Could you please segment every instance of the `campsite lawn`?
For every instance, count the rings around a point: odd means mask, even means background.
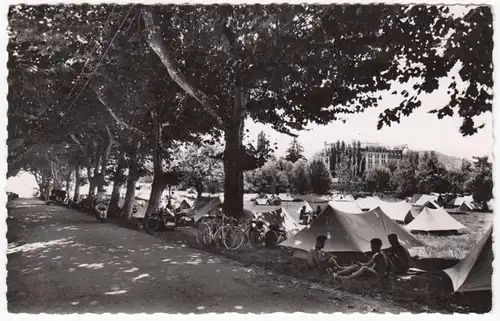
[[[484,234],[493,220],[493,213],[466,212],[462,214],[452,214],[453,217],[464,225],[469,229],[466,233],[455,235],[438,236],[430,234],[430,235],[419,233],[413,235],[424,243],[428,246],[424,248],[411,249],[410,251],[412,255],[420,258],[459,259],[464,258],[471,250]]]
[[[248,266],[254,265],[264,267],[271,273],[282,274],[306,279],[310,281],[326,284],[336,289],[367,296],[371,298],[382,298],[387,301],[402,302],[410,309],[415,312],[423,312],[437,310],[444,313],[449,312],[470,313],[468,312],[485,313],[491,309],[491,292],[484,292],[473,294],[468,293],[464,294],[452,293],[451,281],[443,274],[425,274],[408,280],[390,281],[380,284],[369,284],[365,281],[342,281],[325,279],[325,272],[310,273],[307,268],[304,260],[294,257],[294,249],[284,248],[279,246],[273,249],[256,250],[248,246],[243,247],[237,251],[222,251],[212,246],[200,246],[196,241],[193,228],[180,228],[173,232],[165,232],[153,233],[165,240],[187,244],[186,245],[228,257],[241,262]],[[469,252],[484,233],[491,223],[493,217],[491,213],[466,213],[453,215],[456,219],[469,228],[468,234],[445,236],[431,236],[419,234],[414,235],[425,243],[429,247],[424,250],[412,250],[412,255],[417,256],[416,263],[418,267],[431,271],[438,271],[452,266]],[[297,218],[297,211],[302,203],[288,202],[278,206],[252,206],[246,203],[244,207],[258,213],[284,207],[292,217]],[[348,260],[341,260],[341,264],[349,264]]]

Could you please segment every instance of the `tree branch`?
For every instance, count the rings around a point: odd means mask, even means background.
[[[82,152],[85,153],[85,149],[81,143],[76,137],[73,133],[70,132],[69,135],[72,140],[77,144]]]
[[[105,101],[103,97],[103,93],[102,95],[99,90],[94,86],[93,88],[99,100],[103,105],[109,113],[118,126],[121,126],[143,137],[147,137],[147,134],[139,129],[131,125],[130,125],[123,120],[119,118],[116,114],[109,106]]]
[[[226,129],[223,121],[217,114],[214,107],[210,102],[208,96],[204,93],[196,88],[186,79],[185,75],[181,72],[179,67],[173,57],[172,53],[163,43],[159,29],[159,28],[154,22],[153,15],[151,9],[147,8],[142,10],[142,16],[146,27],[148,31],[148,37],[147,41],[149,45],[158,56],[167,69],[168,72],[173,81],[177,83],[183,90],[196,100],[215,118],[222,129]]]

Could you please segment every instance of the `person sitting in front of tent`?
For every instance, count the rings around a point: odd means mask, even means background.
[[[309,269],[315,269],[321,266],[325,266],[330,268],[341,269],[342,267],[338,265],[336,261],[332,255],[329,255],[321,250],[324,248],[327,238],[325,235],[321,235],[316,238],[316,244],[314,248],[310,250],[308,257],[307,262]]]
[[[403,274],[407,273],[410,267],[410,256],[409,252],[406,247],[405,247],[400,243],[398,238],[396,234],[389,234],[388,239],[392,247],[384,251],[387,255],[391,265],[391,269],[394,273],[399,274]]]
[[[381,250],[382,245],[382,241],[377,238],[373,238],[370,242],[372,252],[374,253],[372,257],[367,263],[363,263],[359,262],[351,266],[345,268],[333,274],[333,277],[337,278],[346,279],[351,279],[364,277],[373,278],[382,278],[387,276],[389,269],[389,262],[385,254]]]
[[[304,205],[301,209],[299,216],[299,220],[304,224],[308,224],[307,223],[306,206]]]

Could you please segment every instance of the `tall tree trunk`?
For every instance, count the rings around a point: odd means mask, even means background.
[[[92,172],[92,166],[88,165],[86,170],[87,172],[88,182],[89,186],[88,197],[90,200],[96,193],[95,189],[96,191],[95,178],[94,180],[95,175]]]
[[[66,178],[66,183],[65,181],[66,189],[66,198],[69,199],[70,199],[70,195],[71,175],[73,173],[70,173]]]
[[[155,212],[160,206],[162,194],[166,187],[163,171],[155,173],[153,180],[151,192],[145,216],[146,217]]]
[[[99,176],[97,182],[97,190],[100,191],[104,190],[106,170],[111,152],[112,147],[114,142],[111,134],[108,127],[106,125],[107,135],[109,136],[107,136],[105,144],[100,155],[100,165]]]
[[[124,203],[122,210],[123,212],[123,216],[126,220],[130,220],[132,216],[132,211],[135,198],[135,194],[137,179],[136,179],[132,176],[129,175],[129,178],[127,179],[126,192]]]
[[[79,164],[77,164],[75,170],[75,189],[73,199],[74,202],[78,202],[80,197],[81,170],[81,165]]]
[[[161,124],[155,111],[151,111],[151,117],[156,123],[153,129],[154,139],[154,155],[153,159],[154,173],[154,177],[147,209],[145,215],[145,219],[152,213],[154,213],[160,204],[162,194],[166,186],[165,173],[162,166],[163,160],[163,149],[162,140],[163,136]]]
[[[119,206],[120,192],[125,182],[124,171],[127,165],[123,154],[121,154],[118,163],[114,177],[113,184],[113,189],[110,201],[108,208],[108,213],[112,215],[112,216],[117,214],[119,210]]]
[[[139,178],[137,159],[137,154],[139,146],[139,142],[136,140],[134,140],[131,150],[128,155],[128,175],[126,189],[126,194],[122,210],[123,216],[126,220],[130,220],[132,216],[132,211],[135,198],[136,184]]]
[[[235,88],[235,100],[233,108],[232,122],[228,129],[225,130],[224,170],[225,175],[224,182],[224,200],[223,209],[225,214],[240,219],[243,215],[244,175],[241,167],[243,151],[242,145],[244,124],[244,117],[245,113],[244,109],[246,104],[246,94],[242,88]]]

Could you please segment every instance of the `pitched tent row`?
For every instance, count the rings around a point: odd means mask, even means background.
[[[479,291],[486,290],[491,290],[493,263],[492,236],[492,226],[489,227],[485,234],[468,255],[453,267],[443,271],[450,277],[453,285],[454,291],[459,292]]]
[[[380,205],[382,201],[379,197],[375,196],[368,196],[370,197],[361,198],[357,199],[356,202],[360,208],[364,211],[368,211]]]
[[[442,208],[433,209],[425,207],[417,217],[409,224],[404,227],[410,231],[423,231],[427,232],[450,231],[466,229],[466,227],[455,219]]]
[[[279,245],[289,247],[304,251],[308,251],[315,246],[317,236],[325,234],[328,238],[323,250],[326,252],[367,252],[371,250],[370,245],[370,240],[374,238],[378,238],[382,240],[384,249],[390,246],[387,240],[387,235],[393,233],[397,234],[402,244],[408,247],[419,247],[424,245],[405,230],[389,218],[380,207],[378,207],[370,211],[357,214],[343,212],[333,207],[329,204],[311,225],[303,229],[292,237],[284,241]]]
[[[343,212],[350,213],[362,213],[363,211],[357,204],[356,202],[352,201],[344,201],[339,200],[335,201],[329,201],[328,204],[332,207]]]
[[[418,212],[409,204],[405,201],[397,202],[393,202],[395,203],[389,202],[381,201],[379,206],[384,212],[388,216],[396,222],[404,224],[408,224],[414,220],[418,216]]]

